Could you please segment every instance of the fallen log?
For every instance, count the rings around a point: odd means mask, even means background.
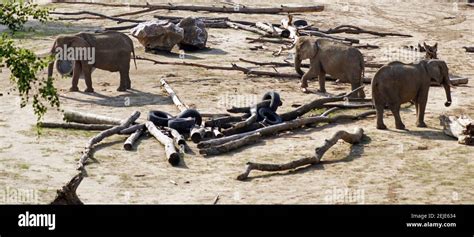
[[[236,134],[243,133],[251,131],[264,127],[265,126],[261,123],[259,122],[255,122],[239,128],[236,128],[230,127],[222,130],[222,133],[226,136],[230,136]]]
[[[155,137],[165,148],[165,151],[166,157],[169,163],[174,166],[178,165],[180,161],[180,156],[178,152],[177,152],[175,148],[173,139],[167,136],[159,130],[156,127],[151,121],[147,121],[145,125],[149,133]]]
[[[197,126],[197,125],[191,129],[190,135],[191,139],[194,143],[198,143],[204,139],[205,135],[205,127]]]
[[[56,128],[67,129],[86,130],[93,131],[98,130],[102,131],[103,130],[109,129],[113,127],[113,125],[101,124],[88,124],[70,123],[66,123],[46,122],[42,122],[37,125],[42,128]]]
[[[107,27],[103,29],[106,31],[118,31],[131,29],[136,27],[137,26],[139,25],[137,24],[134,24],[125,26],[113,27]]]
[[[249,175],[252,170],[269,171],[271,172],[289,170],[308,165],[313,165],[319,163],[326,152],[328,150],[337,143],[337,141],[341,139],[348,143],[353,144],[359,143],[363,139],[364,132],[362,128],[356,128],[353,133],[351,133],[341,130],[333,134],[330,138],[325,140],[323,145],[316,148],[314,157],[309,157],[300,159],[286,163],[280,164],[272,164],[258,163],[248,162],[245,172],[241,174],[237,177],[237,180],[243,180],[247,179]]]
[[[163,128],[163,129],[170,133],[171,137],[173,137],[174,145],[177,147],[179,147],[179,152],[181,153],[185,153],[186,141],[183,135],[182,135],[176,130],[172,128],[166,127]]]
[[[470,117],[466,115],[462,115],[458,117],[452,116],[441,115],[439,119],[440,119],[440,123],[443,127],[443,132],[447,135],[458,139],[458,143],[468,145],[474,145],[474,121]]]
[[[126,141],[124,142],[124,146],[123,146],[125,150],[132,150],[132,149],[134,145],[144,133],[145,131],[145,129],[138,129],[128,137]]]
[[[332,28],[326,31],[324,31],[324,33],[329,34],[345,33],[352,34],[360,34],[364,33],[383,37],[390,36],[412,37],[414,37],[412,35],[396,33],[377,32],[375,31],[365,30],[359,27],[351,25],[341,25],[334,28]]]
[[[50,12],[50,14],[55,15],[66,15],[71,16],[71,15],[75,16],[80,15],[88,15],[97,16],[94,18],[88,17],[68,18],[61,18],[60,16],[59,20],[75,20],[75,21],[87,19],[107,19],[115,21],[119,24],[124,22],[141,23],[146,21],[144,20],[138,20],[128,19],[117,17],[108,16],[103,14],[98,13],[89,11],[80,11],[76,12]]]
[[[268,34],[268,33],[264,31],[254,27],[242,24],[241,24],[234,22],[226,21],[227,26],[234,29],[240,29],[254,33],[264,36],[267,36]]]
[[[121,133],[118,134],[131,134],[135,132],[140,129],[145,129],[145,125],[143,124],[135,124],[137,125],[133,125],[119,132]]]
[[[231,123],[238,122],[242,121],[244,119],[240,116],[224,116],[226,117],[215,118],[204,122],[205,127],[221,127],[222,124],[227,124]]]
[[[183,103],[174,91],[169,85],[166,81],[165,79],[160,79],[160,82],[167,92],[172,99],[173,102],[178,108],[181,112],[188,109],[189,107]]]
[[[257,22],[256,24],[255,22],[255,27],[266,32],[266,33],[270,35],[279,37],[281,33],[283,30],[277,27],[276,27],[269,23]]]
[[[324,104],[332,102],[344,101],[346,97],[347,98],[356,93],[360,90],[362,90],[364,86],[361,86],[352,91],[342,95],[334,97],[324,98],[314,100],[311,102],[307,104],[302,105],[294,110],[292,111],[287,112],[280,115],[284,121],[287,121],[295,119],[314,109],[319,108],[321,108]]]
[[[78,197],[76,192],[78,187],[86,175],[85,175],[82,171],[77,174],[65,185],[61,188],[62,189],[57,190],[57,194],[55,198],[50,204],[51,205],[82,205],[84,204]]]
[[[291,40],[275,38],[268,38],[270,39],[262,38],[258,38],[246,37],[245,39],[249,41],[249,43],[267,43],[284,44],[289,44],[294,43]]]
[[[226,70],[233,71],[231,70],[239,71],[247,75],[262,76],[270,77],[289,78],[296,78],[300,79],[302,77],[296,73],[284,73],[265,71],[260,71],[252,69],[239,66],[233,62],[231,66],[215,66],[195,63],[183,62],[165,62],[152,59],[139,56],[135,58],[138,60],[148,61],[152,62],[156,64],[170,65],[187,66],[204,68],[210,70]],[[365,78],[363,83],[370,83],[370,78]],[[326,77],[326,80],[331,81],[335,81],[335,79],[331,77]]]
[[[221,153],[226,153],[239,148],[246,145],[250,144],[254,144],[260,137],[260,133],[254,133],[254,134],[234,140],[224,144],[199,150],[201,151],[198,152],[203,155],[209,156],[223,154]]]
[[[121,120],[105,116],[88,113],[75,111],[65,111],[63,115],[63,119],[68,122],[73,122],[85,124],[100,124],[117,125],[121,124]]]
[[[212,130],[214,134],[214,137],[219,138],[223,137],[225,135],[223,134],[219,131],[219,128],[213,128],[213,130]]]
[[[467,52],[474,52],[474,47],[469,47],[465,46],[463,47],[466,51]]]
[[[299,33],[303,36],[314,36],[326,38],[341,42],[347,44],[359,44],[360,40],[358,39],[342,37],[334,36],[318,31],[310,30],[300,30]]]
[[[319,12],[324,10],[324,6],[320,5],[312,6],[305,6],[291,7],[287,6],[275,7],[265,7],[261,8],[247,7],[228,7],[224,6],[220,7],[210,6],[179,5],[170,4],[140,4],[118,3],[85,2],[77,1],[79,2],[64,2],[70,4],[79,4],[96,5],[108,7],[116,7],[139,8],[147,8],[155,10],[168,10],[191,11],[203,11],[207,12],[230,13],[259,14],[271,14],[286,13],[309,12]]]
[[[89,140],[81,157],[79,160],[78,164],[78,168],[79,170],[83,170],[85,165],[87,161],[91,156],[92,151],[94,145],[100,142],[107,137],[117,134],[121,131],[128,127],[139,118],[141,112],[135,111],[128,119],[124,120],[121,124],[101,132]]]
[[[333,108],[350,109],[367,108],[372,108],[375,106],[371,103],[366,103],[362,104],[356,103],[358,104],[348,103],[340,103],[336,104],[332,103],[329,103],[322,105],[322,107],[329,108]]]
[[[248,63],[261,66],[265,66],[284,67],[294,67],[294,64],[291,62],[260,62],[246,59],[240,58],[239,57],[239,61]],[[375,63],[371,62],[365,62],[365,67],[368,68],[379,68],[383,66],[384,64]],[[305,68],[309,68],[310,65],[307,63],[302,63],[301,67]]]
[[[231,141],[239,139],[256,133],[260,133],[262,137],[268,136],[279,133],[284,131],[296,129],[309,124],[324,123],[332,123],[337,122],[341,120],[356,120],[364,118],[370,115],[374,115],[376,110],[372,110],[356,115],[340,115],[333,117],[320,116],[301,118],[288,121],[282,123],[261,128],[256,130],[224,137],[201,142],[198,144],[198,148],[206,148],[221,145]]]

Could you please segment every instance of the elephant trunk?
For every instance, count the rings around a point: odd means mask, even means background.
[[[447,107],[449,107],[450,106],[452,102],[451,95],[449,79],[449,77],[444,81],[443,86],[445,90],[447,100],[444,105]]]
[[[296,54],[294,60],[294,64],[296,72],[301,76],[305,75],[304,74],[304,73],[301,69],[301,61],[302,61],[300,57],[299,58],[298,54]]]

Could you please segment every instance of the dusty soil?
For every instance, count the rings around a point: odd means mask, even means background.
[[[230,204],[241,203],[250,204],[273,203],[297,204],[304,203],[474,203],[474,178],[473,147],[461,145],[443,134],[437,117],[444,113],[456,115],[464,113],[474,117],[474,90],[471,82],[467,85],[452,88],[453,106],[444,108],[445,94],[441,87],[431,87],[426,116],[427,128],[416,128],[415,123],[415,108],[405,105],[401,116],[409,131],[395,130],[393,117],[387,110],[385,118],[389,131],[376,130],[374,116],[361,121],[335,125],[325,125],[297,130],[266,139],[262,142],[228,154],[207,158],[197,154],[187,154],[181,167],[172,167],[165,161],[163,147],[152,138],[142,139],[135,151],[124,151],[122,147],[125,136],[112,136],[98,146],[95,155],[96,162],[88,166],[89,175],[79,187],[78,194],[85,203],[195,203],[210,204],[218,194],[221,203]],[[266,91],[275,90],[281,94],[284,104],[280,111],[292,110],[291,105],[308,102],[322,95],[300,93],[297,79],[248,77],[238,72],[212,71],[189,67],[156,65],[138,60],[138,70],[131,69],[132,90],[128,92],[117,92],[119,74],[98,70],[93,75],[95,94],[67,92],[71,78],[57,79],[56,84],[60,91],[62,108],[91,112],[125,119],[134,110],[141,111],[143,119],[150,109],[164,110],[176,115],[178,111],[164,91],[160,88],[159,79],[164,77],[187,104],[205,112],[224,112],[226,107],[258,100]],[[324,12],[298,15],[318,27],[325,29],[342,24],[353,24],[367,29],[413,34],[412,38],[390,37],[382,38],[365,34],[347,36],[361,39],[361,43],[380,45],[380,49],[362,50],[366,57],[375,62],[387,62],[386,54],[404,61],[413,61],[413,58],[397,58],[397,51],[404,45],[413,45],[425,41],[439,44],[438,57],[447,61],[452,74],[474,78],[474,54],[465,53],[461,46],[474,46],[474,8],[459,5],[413,1],[391,2],[350,1],[351,5],[339,4],[333,1],[312,1],[327,6]],[[95,132],[47,129],[38,137],[34,128],[35,120],[31,107],[20,109],[19,99],[8,79],[9,71],[3,68],[0,75],[0,192],[4,197],[0,202],[9,203],[30,202],[47,203],[53,199],[58,189],[75,174],[76,163],[86,142]],[[279,45],[264,44],[267,49],[252,52],[244,37],[258,37],[252,33],[228,29],[209,29],[208,51],[186,53],[185,61],[217,65],[228,65],[242,57],[258,61],[281,61],[289,57],[287,52],[276,58],[271,54]],[[249,181],[242,182],[235,179],[244,169],[247,161],[278,163],[312,155],[316,147],[335,131],[342,129],[352,130],[356,126],[363,127],[367,136],[361,144],[353,146],[340,142],[324,156],[325,163],[288,172],[273,173],[253,172]],[[36,31],[18,34],[16,42],[41,54],[47,52],[57,34],[117,25],[113,22],[102,20],[71,21],[45,24],[30,23]],[[127,9],[55,4],[58,11],[88,10],[101,12],[109,15],[129,11]],[[230,14],[229,18],[257,21],[279,22],[285,15],[254,15]],[[178,54],[156,55],[145,53],[143,47],[135,40],[135,47],[138,55],[166,61],[181,61]],[[140,16],[139,19],[152,19],[153,14],[183,16],[216,16],[220,14],[161,11]],[[348,91],[350,85],[328,83],[327,88],[331,95]],[[44,121],[60,121],[62,117],[59,112],[51,110]],[[272,1],[272,5],[288,4],[299,5],[302,1]],[[34,198],[23,200],[17,195],[33,190]],[[293,72],[293,68],[277,68],[283,72]],[[310,88],[317,88],[317,81],[311,81]],[[367,69],[367,75],[372,77],[374,70]],[[190,142],[193,152],[198,153],[196,147]],[[258,6],[270,5],[247,1]],[[84,82],[80,81],[80,89],[85,90]],[[369,85],[364,90],[370,96]]]

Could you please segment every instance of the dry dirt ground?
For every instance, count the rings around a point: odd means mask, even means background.
[[[95,155],[96,162],[88,166],[89,175],[79,187],[78,194],[84,203],[147,203],[210,204],[218,194],[222,204],[238,204],[373,203],[474,203],[474,147],[465,146],[444,135],[439,124],[438,115],[445,113],[456,115],[464,113],[474,117],[474,92],[472,79],[474,75],[474,54],[465,53],[461,46],[474,46],[474,9],[461,4],[420,1],[355,1],[345,4],[341,1],[314,1],[305,4],[323,4],[327,7],[323,12],[297,15],[324,30],[342,24],[353,24],[367,29],[413,34],[412,38],[390,37],[383,38],[364,34],[347,36],[361,39],[361,43],[380,45],[380,49],[362,50],[366,57],[375,62],[387,62],[386,56],[407,61],[414,61],[398,50],[404,45],[413,45],[425,41],[439,44],[438,57],[447,61],[451,73],[472,78],[470,84],[452,88],[453,106],[444,108],[445,95],[442,87],[431,87],[426,117],[427,128],[416,128],[415,123],[415,108],[405,105],[401,115],[409,131],[394,130],[393,116],[387,111],[385,117],[389,131],[376,130],[374,116],[357,122],[300,129],[269,138],[260,143],[223,155],[207,158],[197,154],[187,154],[181,167],[171,167],[164,157],[163,147],[152,138],[142,139],[135,151],[124,151],[122,147],[125,136],[114,136],[106,139],[98,146]],[[187,104],[205,112],[224,112],[227,107],[257,100],[267,91],[274,90],[281,94],[284,104],[280,111],[292,110],[291,105],[308,102],[322,96],[300,93],[297,79],[249,77],[239,72],[207,70],[191,67],[156,65],[138,60],[138,70],[131,69],[132,90],[128,92],[117,92],[118,74],[98,70],[92,74],[96,93],[68,92],[71,78],[62,78],[57,74],[56,84],[60,92],[62,108],[90,112],[124,119],[135,110],[140,110],[144,119],[150,109],[164,110],[176,115],[178,111],[164,91],[160,88],[159,79],[164,77]],[[3,67],[0,76],[0,149],[0,203],[48,203],[53,199],[58,189],[75,174],[76,163],[86,142],[95,132],[47,129],[38,138],[34,126],[36,121],[30,106],[20,110],[19,99],[8,79],[10,73]],[[145,53],[143,48],[135,39],[135,48],[138,55],[165,61],[185,61],[215,65],[229,65],[240,57],[260,61],[281,61],[289,57],[287,51],[277,58],[271,54],[279,46],[272,44],[264,44],[267,49],[252,52],[244,37],[258,37],[252,33],[228,29],[209,29],[208,50],[200,52],[187,52],[184,59],[179,58],[177,48],[175,54],[159,55]],[[325,163],[288,172],[268,173],[254,171],[248,181],[237,181],[236,176],[243,171],[247,161],[277,163],[313,155],[314,149],[336,130],[344,129],[351,130],[357,126],[363,127],[367,135],[362,143],[353,146],[340,142],[324,156]],[[114,22],[102,20],[56,22],[45,25],[29,23],[35,31],[17,34],[16,44],[35,50],[39,54],[47,52],[57,34],[70,33],[107,26],[116,26]],[[93,6],[54,4],[58,11],[92,10],[110,15],[130,11],[125,8],[109,8]],[[285,15],[254,15],[230,14],[229,18],[257,21],[279,22]],[[215,13],[174,12],[160,11],[137,17],[141,19],[151,19],[154,14],[181,16],[223,16]],[[244,2],[258,6],[299,5],[302,1],[274,1],[268,3]],[[331,94],[349,91],[350,85],[329,83],[326,87]],[[51,110],[44,121],[61,121],[61,113]],[[219,1],[193,1],[194,4],[213,4],[220,5]],[[283,72],[294,72],[293,68],[277,68]],[[372,77],[375,70],[367,69],[367,76]],[[311,81],[310,88],[317,88],[317,81]],[[370,97],[370,87],[366,85],[365,92]],[[85,90],[84,82],[80,81],[80,89]],[[193,152],[198,152],[192,143]]]

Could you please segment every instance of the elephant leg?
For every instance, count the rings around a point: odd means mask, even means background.
[[[424,115],[426,107],[427,99],[427,92],[426,95],[422,95],[417,99],[416,104],[418,104],[417,109],[417,119],[416,126],[419,127],[427,127],[427,126],[424,121]]]
[[[88,62],[84,61],[83,61],[82,65],[83,65],[82,67],[84,75],[85,82],[86,84],[86,88],[85,92],[89,93],[93,93],[94,91],[92,84],[92,79],[91,75],[92,71],[92,66],[86,63]]]
[[[354,94],[349,97],[354,98],[360,98],[364,99],[365,97],[365,93],[363,89],[362,89],[356,94]],[[351,91],[352,91],[358,88],[359,86],[360,88],[360,84],[356,82],[351,82]]]
[[[308,79],[310,79],[315,76],[317,71],[316,71],[315,67],[311,66],[310,66],[309,70],[302,76],[300,84],[300,88],[301,88],[303,92],[307,92],[308,83]]]
[[[384,105],[384,103],[376,103],[375,108],[376,106],[376,115],[377,119],[376,126],[377,129],[381,129],[382,130],[387,129],[387,128],[383,121]]]
[[[390,103],[389,106],[394,116],[395,120],[396,128],[402,130],[406,129],[405,128],[405,126],[401,120],[400,111],[400,103]]]
[[[126,91],[128,89],[129,85],[128,86],[130,79],[128,73],[129,72],[121,71],[120,72],[120,83],[118,89],[117,87],[117,91]]]
[[[319,71],[318,79],[319,85],[319,90],[317,91],[325,93],[326,91],[325,87],[325,83],[326,73],[322,70]]]
[[[75,92],[79,91],[78,84],[79,78],[82,72],[82,67],[80,62],[79,61],[75,61],[74,65],[72,81],[72,85],[70,89],[68,90],[71,92]]]

